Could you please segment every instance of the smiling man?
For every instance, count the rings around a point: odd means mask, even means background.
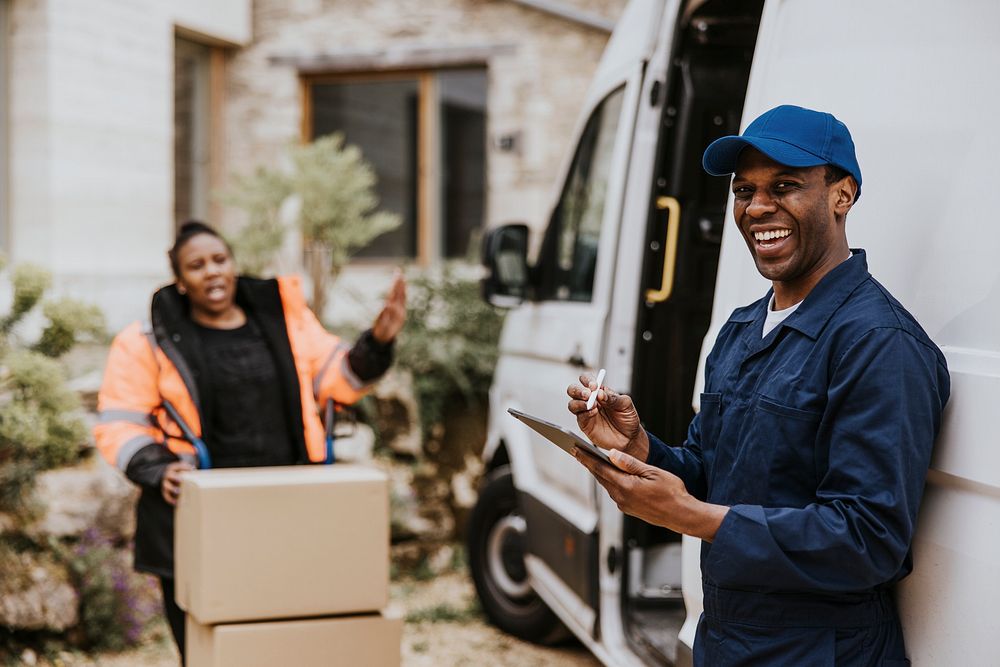
[[[584,377],[567,391],[580,428],[597,444],[613,449],[617,471],[577,454],[624,512],[658,525],[701,538],[704,609],[694,647],[695,665],[718,666],[908,665],[891,587],[912,570],[911,543],[933,444],[951,388],[944,356],[901,304],[869,274],[864,250],[848,248],[845,219],[861,194],[861,174],[849,129],[830,114],[782,105],[755,119],[740,136],[723,137],[707,147],[702,164],[711,175],[733,174],[734,219],[760,272],[773,286],[759,301],[736,310],[722,328],[706,363],[705,390],[683,446],[669,447],[643,429],[631,400]],[[585,400],[597,390],[597,405],[588,411]]]

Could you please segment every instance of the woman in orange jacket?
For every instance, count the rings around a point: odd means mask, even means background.
[[[98,401],[99,422],[94,431],[100,453],[141,488],[135,540],[135,568],[160,577],[166,614],[184,661],[184,614],[173,601],[173,520],[181,473],[199,466],[228,467],[287,465],[323,462],[326,457],[325,436],[318,409],[330,399],[347,405],[357,400],[391,365],[393,342],[405,321],[405,283],[397,275],[375,324],[350,345],[325,331],[307,306],[297,278],[263,280],[237,276],[230,247],[212,228],[196,221],[183,224],[168,255],[176,281],[153,294],[149,324],[134,323],[121,332],[112,344]]]

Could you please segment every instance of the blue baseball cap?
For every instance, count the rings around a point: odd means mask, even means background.
[[[853,141],[848,128],[831,114],[790,105],[781,105],[766,112],[751,122],[742,135],[732,135],[719,138],[708,146],[703,155],[703,167],[709,174],[717,176],[730,174],[735,171],[739,155],[745,147],[751,146],[776,162],[793,167],[806,167],[830,164],[847,171],[856,181],[858,189],[855,201],[860,197],[862,179]]]

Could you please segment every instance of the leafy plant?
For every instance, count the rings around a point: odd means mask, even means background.
[[[472,598],[464,608],[459,608],[448,603],[442,603],[429,607],[419,609],[409,612],[405,618],[405,622],[410,624],[429,623],[453,623],[466,624],[482,618],[482,611],[477,600]]]
[[[160,608],[155,581],[151,577],[133,572],[127,557],[114,548],[112,541],[95,530],[88,530],[73,549],[70,565],[80,597],[80,626],[87,645],[92,648],[115,651],[138,645],[151,621],[157,617]]]
[[[103,317],[97,308],[68,299],[46,302],[41,301],[51,282],[50,274],[39,268],[24,264],[12,272],[13,301],[10,312],[0,319],[0,512],[15,512],[20,510],[38,472],[76,461],[87,438],[87,427],[76,414],[80,404],[77,395],[66,388],[64,371],[55,358],[66,352],[83,337],[100,337],[104,331]],[[16,334],[18,324],[39,305],[46,322],[37,341],[33,343],[22,341]]]
[[[295,145],[290,148],[291,169],[288,173],[260,166],[252,175],[238,180],[236,190],[224,199],[229,203],[247,211],[250,221],[232,241],[237,257],[247,271],[262,272],[272,262],[284,239],[285,229],[281,219],[283,209],[288,212],[303,235],[306,266],[313,284],[312,309],[320,315],[324,311],[328,290],[351,255],[382,234],[397,228],[401,221],[398,215],[378,211],[379,201],[376,191],[377,177],[374,169],[363,157],[359,147],[345,144],[343,133],[333,133],[306,145]]]
[[[228,239],[242,271],[252,275],[259,275],[264,273],[283,243],[285,231],[281,218],[281,206],[292,194],[293,190],[288,176],[276,170],[259,167],[250,174],[235,176],[235,188],[222,200],[246,211],[248,215],[248,221],[238,234],[232,236]]]
[[[411,372],[425,438],[443,421],[446,407],[455,400],[464,400],[467,404],[482,403],[486,401],[498,355],[499,336],[503,320],[502,312],[485,302],[480,296],[478,282],[461,276],[456,266],[445,265],[409,279],[406,329],[400,338],[397,350],[399,367]]]

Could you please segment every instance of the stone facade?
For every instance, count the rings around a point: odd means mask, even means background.
[[[31,261],[54,271],[58,290],[101,305],[114,329],[145,314],[151,289],[169,277],[164,253],[173,234],[173,54],[175,30],[182,29],[222,42],[239,44],[250,40],[250,0],[95,0],[81,3],[74,0],[5,0],[8,4],[7,47],[9,115],[7,233],[2,242],[4,254],[14,262]]]
[[[608,32],[510,0],[258,0],[254,7],[254,43],[234,53],[227,64],[226,163],[230,170],[248,171],[258,164],[279,165],[288,142],[300,139],[303,118],[299,71],[289,60],[384,51],[403,53],[396,62],[400,69],[407,68],[406,52],[441,52],[464,49],[492,53],[485,57],[488,75],[487,128],[487,225],[521,220],[538,229],[544,224],[560,169],[567,154],[589,82],[609,36]],[[625,5],[625,0],[563,0],[560,4],[613,22]],[[516,136],[517,149],[502,152],[494,144],[501,135]],[[228,211],[226,223],[238,227],[239,213]]]
[[[8,21],[4,42],[7,71],[6,231],[0,245],[9,261],[33,261],[55,272],[57,291],[96,303],[104,310],[113,331],[145,313],[152,288],[170,278],[164,255],[173,233],[173,51],[175,34],[227,49],[224,98],[217,112],[223,135],[213,166],[223,188],[230,174],[248,171],[258,164],[277,164],[287,143],[301,139],[303,113],[298,69],[279,58],[379,51],[473,50],[481,54],[488,73],[486,225],[519,220],[542,227],[588,84],[609,35],[607,29],[619,15],[627,0],[246,0],[97,0],[81,3],[70,0],[4,0]],[[589,24],[544,10],[550,5],[598,18]],[[223,227],[239,227],[240,213],[215,206]],[[500,150],[494,143],[502,137],[515,137],[513,150]]]

